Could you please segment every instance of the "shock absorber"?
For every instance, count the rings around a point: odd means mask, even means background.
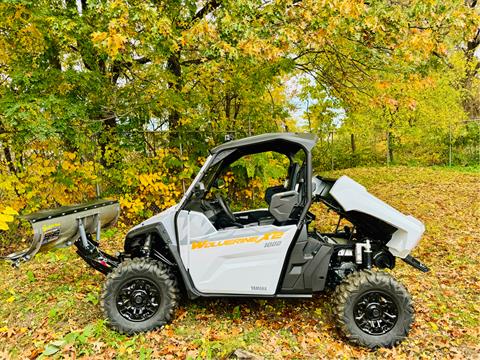
[[[148,234],[145,239],[145,242],[142,248],[142,255],[146,257],[148,257],[150,256],[151,248],[151,234]]]
[[[355,246],[355,258],[356,264],[364,264],[363,255],[365,252],[365,265],[367,269],[371,269],[372,265],[372,252],[371,247],[370,240],[366,239],[365,243],[356,243]]]

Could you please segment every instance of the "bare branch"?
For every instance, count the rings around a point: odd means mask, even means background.
[[[218,8],[222,4],[221,0],[209,0],[202,9],[201,9],[193,16],[192,21],[193,22],[202,18],[214,10]]]

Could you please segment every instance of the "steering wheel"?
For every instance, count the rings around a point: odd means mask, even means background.
[[[216,199],[221,208],[224,213],[232,222],[236,223],[237,221],[236,217],[227,205],[225,201],[221,195],[217,193],[215,196]]]

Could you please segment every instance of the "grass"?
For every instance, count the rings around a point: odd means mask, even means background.
[[[173,323],[153,332],[127,337],[110,330],[103,320],[98,301],[104,277],[87,267],[71,248],[40,255],[17,270],[4,263],[0,263],[0,358],[84,357],[130,359],[167,358],[228,358],[237,349],[243,349],[266,358],[429,358],[471,358],[480,353],[480,235],[480,175],[476,169],[391,167],[350,169],[327,174],[334,176],[347,174],[367,187],[371,192],[403,212],[414,215],[425,223],[427,229],[424,237],[413,253],[431,268],[431,272],[424,275],[400,261],[392,273],[409,289],[415,302],[416,320],[408,339],[396,348],[370,351],[348,344],[336,330],[331,315],[330,294],[320,294],[309,300],[202,299],[194,301],[184,300]],[[317,226],[322,228],[331,227],[337,220],[318,205],[313,207],[317,216]],[[121,247],[122,233],[111,232],[105,246],[112,249]]]

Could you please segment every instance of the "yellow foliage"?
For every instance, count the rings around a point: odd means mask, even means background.
[[[93,32],[91,36],[93,43],[98,44],[102,43],[106,38],[109,35],[105,32]]]
[[[23,170],[12,176],[5,165],[0,170],[0,203],[11,206],[0,212],[0,229],[8,231],[8,223],[12,221],[16,211],[28,213],[42,209],[84,202],[93,199],[96,193],[97,174],[102,174],[102,184],[110,184],[103,189],[110,189],[108,195],[119,200],[121,208],[120,226],[131,225],[168,208],[176,204],[183,195],[183,189],[187,188],[205,158],[190,159],[180,153],[178,149],[158,149],[154,157],[149,158],[147,163],[143,158],[125,162],[125,167],[121,169],[107,169],[92,161],[85,161],[79,153],[67,152],[59,153],[48,149],[41,144],[36,143],[31,146],[37,150],[26,158]],[[233,171],[228,171],[223,177],[227,191],[231,190],[242,204],[262,199],[266,187],[270,182],[258,177],[250,178],[240,190]],[[108,151],[114,154],[119,151],[109,147]]]
[[[176,204],[183,194],[182,189],[184,184],[183,179],[190,178],[193,170],[186,157],[180,155],[178,150],[166,149],[158,149],[153,160],[157,164],[153,171],[138,172],[138,168],[127,168],[122,173],[122,182],[123,194],[120,198],[120,203],[122,210],[122,217],[124,222],[134,223]],[[180,168],[169,165],[169,161],[173,158],[181,163]],[[188,186],[189,182],[185,181],[185,186]],[[198,159],[200,165],[203,159]]]
[[[7,206],[0,214],[0,229],[8,230],[6,223],[13,220],[12,216],[17,215],[17,211],[21,210],[26,213],[45,208],[82,202],[95,197],[95,182],[96,176],[93,162],[82,162],[76,154],[67,152],[54,156],[50,154],[39,152],[39,155],[33,154],[25,159],[25,166],[15,174],[10,174],[6,168],[0,169],[0,202]],[[37,146],[32,143],[32,147]]]
[[[5,230],[3,231],[9,230],[8,223],[12,222],[14,220],[14,216],[12,215],[18,215],[18,212],[13,209],[12,207],[8,206],[6,208],[1,211],[0,212],[0,230]]]
[[[113,34],[107,38],[107,50],[108,54],[112,57],[115,57],[120,51],[124,49],[124,45],[126,42],[127,38],[124,36],[120,34],[114,33],[116,34]]]
[[[109,56],[114,57],[120,52],[124,50],[125,44],[127,41],[127,37],[119,33],[112,27],[111,27],[108,32],[95,32],[91,34],[92,41],[96,46],[105,49],[105,50]]]

